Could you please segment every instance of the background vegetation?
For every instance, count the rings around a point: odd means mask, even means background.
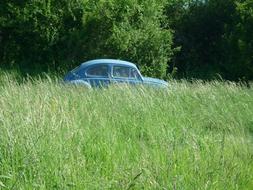
[[[49,70],[54,71],[71,68],[86,60],[97,58],[116,58],[128,60],[137,63],[145,75],[149,75],[164,78],[172,71],[179,77],[194,77],[206,79],[216,78],[220,76],[226,79],[235,80],[241,79],[246,80],[253,79],[253,0],[163,0],[159,1],[153,0],[98,0],[94,1],[84,0],[24,0],[20,1],[8,0],[1,0],[0,5],[0,66],[7,68],[18,68],[27,72],[32,70],[45,71]]]

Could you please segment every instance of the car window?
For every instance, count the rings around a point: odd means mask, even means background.
[[[126,78],[135,79],[139,79],[141,78],[137,70],[137,69],[129,67],[123,66],[114,66],[113,69],[113,76],[115,77]]]
[[[139,79],[140,79],[140,76],[137,70],[133,68],[131,68],[130,71],[130,78]]]
[[[129,69],[129,67],[121,66],[114,66],[113,69],[113,75],[114,77],[129,78],[130,67]]]
[[[108,66],[106,65],[96,65],[98,66],[94,66],[92,67],[87,69],[86,74],[87,76],[94,77],[108,77]]]

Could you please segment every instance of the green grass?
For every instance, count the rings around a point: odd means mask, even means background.
[[[9,75],[1,75],[0,81],[0,189],[126,189],[171,189],[175,190],[200,189],[253,189],[253,89],[248,89],[232,83],[218,82],[203,83],[198,81],[191,83],[185,81],[173,82],[167,91],[140,88],[136,89],[114,87],[107,89],[90,90],[83,88],[64,86],[49,78],[44,80],[40,79],[18,82]]]

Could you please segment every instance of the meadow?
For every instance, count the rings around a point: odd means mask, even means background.
[[[0,79],[0,189],[20,189],[24,190],[35,189],[43,190],[48,189],[164,189],[180,190],[197,189],[232,189],[249,190],[253,189],[253,89],[230,82],[220,81],[207,82],[199,81],[190,82],[184,81],[171,81],[168,90],[159,90],[143,88],[115,87],[104,89],[88,89],[63,85],[57,78],[46,77],[46,79],[39,78],[35,79],[28,78],[23,81],[19,81],[11,75],[2,73]]]

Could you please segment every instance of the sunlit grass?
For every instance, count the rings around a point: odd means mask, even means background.
[[[218,82],[205,83],[198,81],[190,83],[184,81],[178,82],[172,81],[168,90],[159,90],[140,88],[116,87],[92,90],[79,87],[65,86],[59,81],[48,78],[18,82],[9,75],[2,75],[0,81],[0,189],[165,189],[253,189],[253,144],[252,140],[253,124],[253,90],[232,83]]]

